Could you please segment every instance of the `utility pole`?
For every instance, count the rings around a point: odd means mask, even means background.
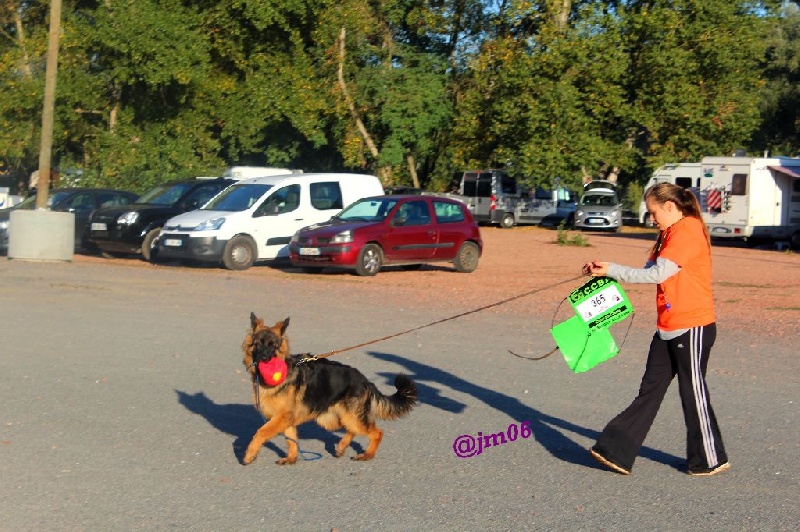
[[[50,0],[50,19],[45,78],[45,86],[43,107],[39,165],[39,178],[37,189],[36,205],[37,209],[45,209],[49,192],[53,135],[54,109],[57,67],[61,19],[62,0]]]

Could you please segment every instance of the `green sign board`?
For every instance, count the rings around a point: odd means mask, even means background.
[[[574,316],[552,328],[551,332],[570,369],[577,373],[586,371],[616,355],[619,349],[608,329],[611,325],[623,320],[633,312],[632,306],[621,286],[613,279],[606,277],[597,277],[590,280],[582,286],[571,292],[568,298],[575,312]]]

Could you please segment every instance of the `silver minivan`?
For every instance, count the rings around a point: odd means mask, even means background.
[[[574,220],[574,227],[580,229],[590,229],[617,232],[622,226],[622,207],[621,202],[617,194],[616,185],[608,181],[598,180],[587,183],[584,187],[584,192],[580,199]]]

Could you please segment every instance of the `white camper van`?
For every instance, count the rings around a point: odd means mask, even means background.
[[[704,157],[702,161],[702,179],[700,189],[700,197],[704,220],[712,237],[729,238],[740,238],[750,241],[771,241],[782,240],[791,241],[793,248],[800,248],[800,159],[785,157],[759,158],[740,157]]]
[[[288,245],[295,232],[303,227],[328,220],[351,203],[365,197],[383,195],[384,191],[377,177],[369,175],[338,173],[321,173],[317,174],[294,174],[252,178],[239,181],[226,188],[200,209],[179,215],[166,221],[158,238],[156,259],[187,259],[209,262],[222,262],[226,268],[233,270],[247,270],[256,260],[268,260],[288,256]]]
[[[700,186],[702,173],[701,163],[670,163],[662,166],[656,170],[644,188],[645,191],[653,185],[666,182],[678,185],[684,188],[691,188],[696,194]],[[648,227],[653,227],[653,222],[651,220],[644,201],[642,200],[639,207],[639,223]]]

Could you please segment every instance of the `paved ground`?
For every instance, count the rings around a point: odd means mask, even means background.
[[[788,530],[800,529],[798,373],[796,304],[781,307],[784,336],[756,327],[726,327],[712,355],[709,386],[733,467],[718,478],[691,478],[683,473],[684,435],[677,389],[671,389],[630,478],[600,470],[585,452],[606,421],[627,405],[636,392],[651,328],[646,308],[634,324],[618,357],[585,374],[573,375],[558,354],[538,363],[515,359],[508,348],[531,356],[550,350],[550,310],[572,285],[564,284],[510,304],[423,329],[338,356],[340,361],[355,365],[387,393],[395,372],[409,373],[419,385],[421,404],[407,419],[380,423],[386,434],[376,459],[364,464],[331,457],[337,436],[309,424],[301,429],[301,447],[312,460],[281,467],[273,463],[286,449],[282,436],[267,445],[254,465],[242,466],[238,457],[262,420],[250,404],[251,388],[243,372],[239,347],[252,309],[270,321],[291,316],[292,351],[320,353],[398,332],[475,308],[477,301],[453,285],[478,279],[442,268],[383,273],[371,281],[346,275],[310,276],[263,266],[242,274],[206,268],[133,267],[123,262],[77,260],[69,264],[0,260],[0,530],[139,530],[143,529],[260,530]],[[528,425],[532,434],[460,460],[452,445],[459,436],[513,431]],[[798,257],[779,255],[789,274],[783,281],[798,296]],[[624,241],[598,238],[589,258],[616,254]],[[404,289],[400,280],[415,273],[425,279],[424,294]],[[575,272],[572,264],[541,277],[568,279]],[[519,291],[538,287],[539,278],[519,279]],[[762,251],[767,268],[777,255]],[[625,327],[613,328],[619,341]]]

